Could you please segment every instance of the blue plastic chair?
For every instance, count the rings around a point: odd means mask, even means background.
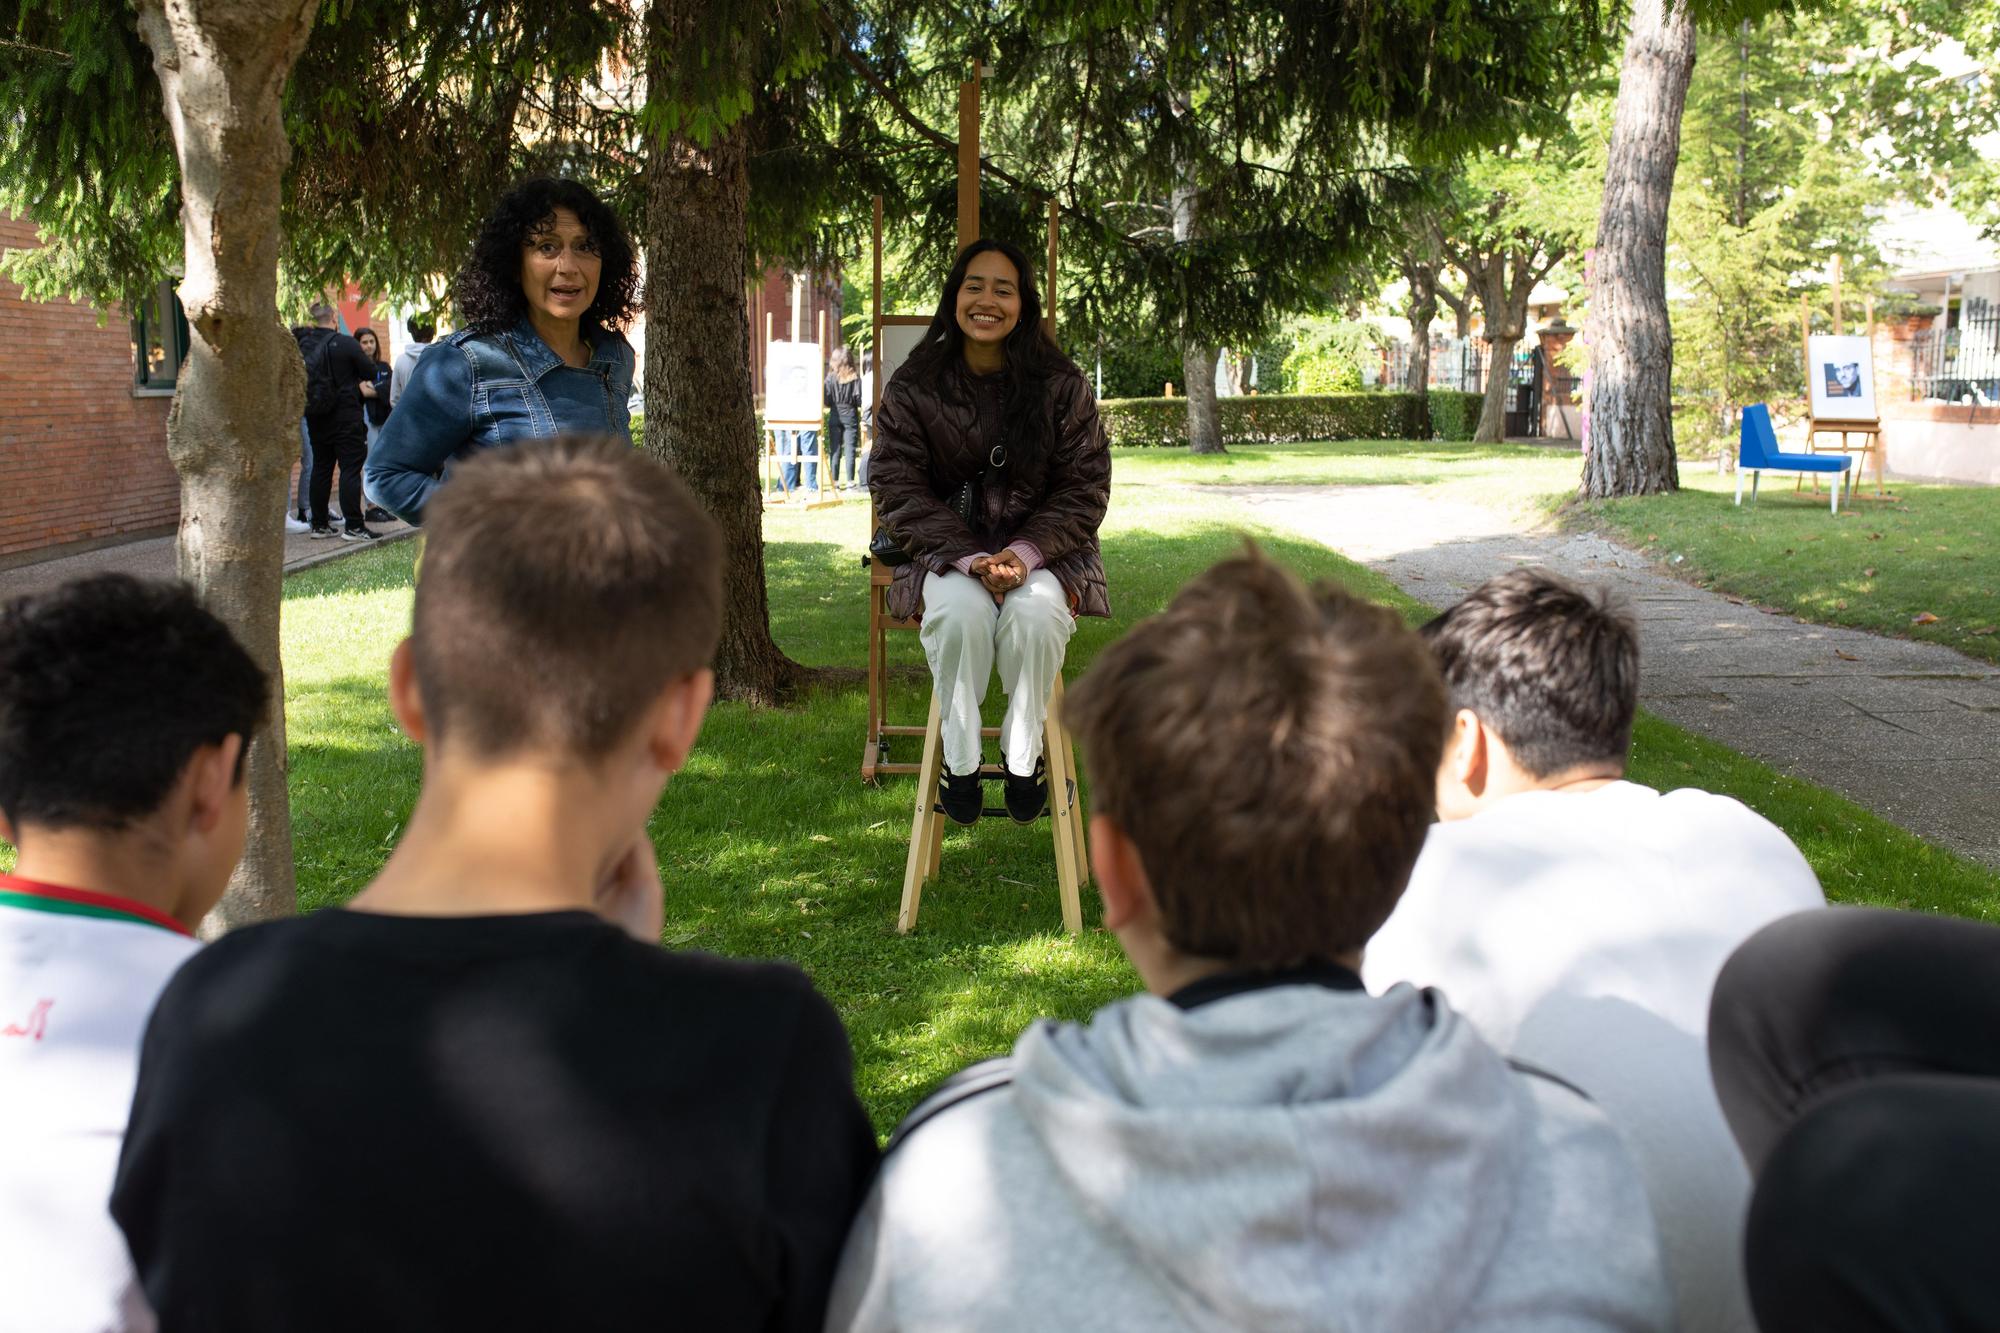
[[[1767,406],[1755,403],[1742,409],[1735,503],[1740,506],[1743,499],[1743,478],[1746,473],[1751,476],[1751,499],[1756,499],[1759,478],[1763,471],[1802,473],[1836,473],[1832,487],[1832,512],[1837,515],[1843,477],[1851,487],[1853,457],[1846,455],[1783,453],[1779,451]]]

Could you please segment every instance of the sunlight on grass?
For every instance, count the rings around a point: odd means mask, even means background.
[[[913,798],[908,778],[866,787],[857,776],[866,701],[858,688],[822,693],[794,711],[717,706],[689,763],[651,821],[668,895],[666,943],[736,956],[788,958],[809,971],[850,1025],[860,1091],[884,1132],[932,1086],[967,1062],[1007,1051],[1020,1029],[1041,1016],[1080,1018],[1137,986],[1113,939],[1095,927],[1097,904],[1086,894],[1086,934],[1073,939],[1061,931],[1048,829],[990,822],[946,836],[941,880],[925,890],[919,931],[906,938],[893,933]],[[367,882],[392,847],[416,793],[421,755],[395,728],[382,692],[387,658],[409,617],[412,547],[404,543],[308,571],[288,581],[284,622],[292,792],[302,908],[341,902]],[[1160,608],[1186,578],[1240,547],[1245,533],[1307,578],[1334,578],[1415,618],[1424,613],[1383,578],[1288,533],[1244,528],[1242,509],[1227,495],[1183,487],[1197,473],[1233,484],[1299,484],[1324,467],[1348,484],[1403,480],[1423,468],[1558,470],[1536,451],[1443,446],[1388,460],[1336,445],[1245,451],[1221,466],[1181,455],[1121,459],[1104,541],[1116,620],[1081,623],[1066,668],[1072,679],[1131,621]],[[1737,795],[1787,828],[1836,898],[1992,917],[2000,877],[1925,845],[1835,796],[1647,717],[1638,729],[1633,776],[1658,787],[1697,785]],[[864,585],[858,556],[867,535],[867,505],[856,501],[831,510],[772,510],[766,525],[774,633],[799,661],[856,666],[865,663]],[[900,715],[922,717],[923,685],[904,679],[892,691]],[[892,663],[914,669],[922,662],[914,634],[891,634]],[[1465,475],[1453,485],[1494,486],[1491,476]]]
[[[1938,643],[1989,661],[2000,659],[2000,488],[1894,485],[1891,500],[1874,500],[1867,482],[1837,518],[1828,512],[1826,491],[1796,493],[1779,478],[1769,478],[1756,504],[1734,505],[1734,479],[1702,471],[1683,474],[1684,489],[1678,495],[1578,504],[1569,521],[1602,527],[1658,559],[1684,558],[1675,571],[1730,594],[1816,622],[1843,625]]]

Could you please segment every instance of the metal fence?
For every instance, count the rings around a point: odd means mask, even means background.
[[[1490,352],[1487,340],[1476,336],[1464,338],[1435,337],[1431,339],[1428,388],[1483,393],[1486,369]],[[1410,348],[1406,341],[1398,340],[1389,343],[1384,352],[1384,385],[1391,388],[1401,388],[1407,382]]]
[[[1911,339],[1912,361],[1910,380],[1913,399],[1958,402],[1969,397],[1977,402],[2000,402],[2000,310],[1984,298],[1973,298],[1962,303],[1956,327],[1926,331]]]

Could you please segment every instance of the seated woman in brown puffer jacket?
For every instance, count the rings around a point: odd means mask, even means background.
[[[877,415],[869,481],[879,519],[913,558],[897,570],[886,601],[891,614],[906,618],[922,607],[921,637],[941,701],[944,762],[941,803],[956,822],[972,824],[982,808],[980,710],[996,661],[1008,702],[1000,736],[1008,812],[1023,823],[1038,817],[1048,799],[1042,745],[1047,702],[1077,615],[1110,615],[1097,533],[1109,501],[1110,459],[1090,385],[1043,329],[1041,303],[1026,256],[1005,242],[983,239],[964,248],[948,278],[925,338],[886,387]],[[972,483],[968,519],[959,512],[967,483]]]

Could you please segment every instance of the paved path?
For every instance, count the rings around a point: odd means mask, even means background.
[[[1434,498],[1410,486],[1228,488],[1263,520],[1319,541],[1383,573],[1416,599],[1442,608],[1494,573],[1525,562],[1620,587],[1640,615],[1643,703],[1661,716],[1803,778],[1833,789],[1931,841],[2000,868],[2000,669],[1939,646],[1808,624],[1675,580],[1632,551],[1598,536],[1524,530],[1521,521],[1480,505]]]
[[[171,578],[176,569],[175,537],[167,536],[125,543],[21,566],[0,570],[0,602],[24,594],[44,592],[71,579],[100,572],[119,571],[146,577]],[[287,534],[285,565],[287,574],[349,555],[382,543],[349,542],[338,539],[312,539],[308,534]],[[388,541],[415,536],[416,529],[395,521],[370,525]]]

